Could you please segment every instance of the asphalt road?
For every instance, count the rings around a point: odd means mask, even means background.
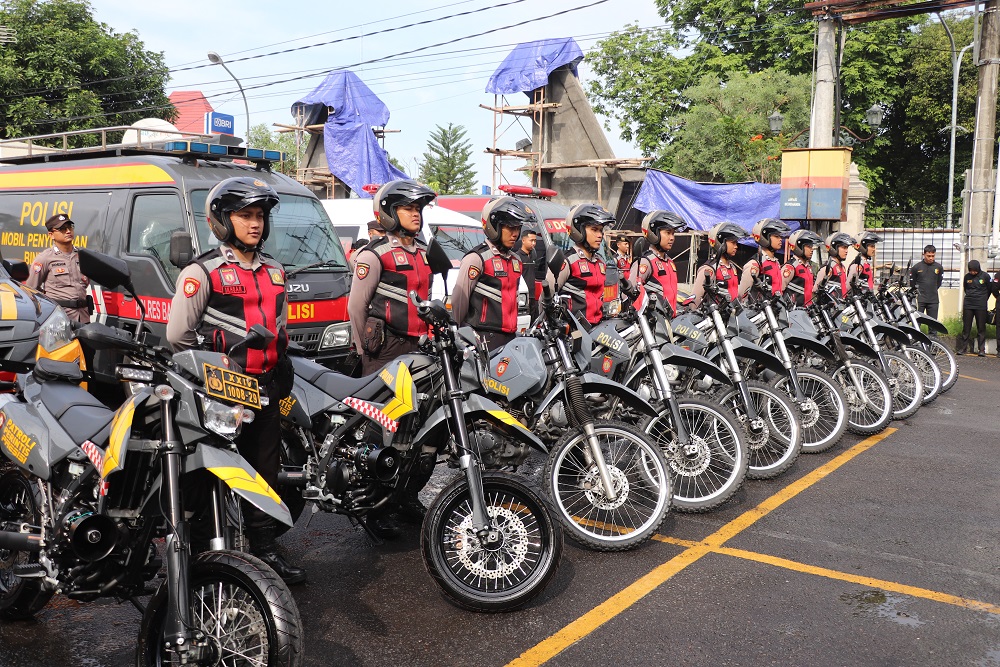
[[[672,514],[656,539],[629,553],[603,554],[581,550],[568,542],[560,570],[545,593],[525,610],[501,615],[478,615],[457,610],[442,599],[422,565],[416,528],[401,540],[377,547],[342,517],[320,514],[305,517],[282,541],[295,560],[309,568],[309,583],[294,589],[306,630],[306,664],[316,666],[363,665],[566,665],[951,665],[1000,666],[1000,445],[997,434],[1000,405],[1000,359],[963,357],[959,385],[882,437],[863,440],[849,435],[829,453],[802,457],[789,472],[774,481],[750,482],[721,510],[701,515]],[[140,614],[130,605],[108,602],[81,604],[57,598],[32,621],[0,625],[0,667],[55,665],[123,665],[131,663]]]

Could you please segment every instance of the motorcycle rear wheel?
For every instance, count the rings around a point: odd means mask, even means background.
[[[893,389],[893,420],[899,420],[905,419],[916,413],[920,406],[924,395],[923,381],[920,373],[914,365],[901,354],[887,351],[885,354],[889,370],[892,376],[890,380],[896,380]]]
[[[937,364],[941,372],[942,378],[942,385],[941,392],[942,394],[950,390],[957,382],[959,375],[959,370],[957,365],[957,361],[952,351],[946,345],[935,339],[932,340],[929,352]]]
[[[842,388],[832,377],[825,373],[810,367],[803,367],[795,369],[807,404],[805,409],[799,406],[803,429],[803,439],[802,452],[806,454],[820,453],[828,450],[839,442],[847,427],[847,418],[846,401]],[[790,380],[785,374],[775,380],[773,386],[791,397],[792,392]]]
[[[722,390],[716,397],[717,402],[736,414],[743,428],[748,452],[748,464],[747,477],[751,479],[772,479],[790,468],[801,453],[802,447],[802,429],[798,417],[798,410],[784,394],[770,386],[756,381],[747,381],[749,393],[755,410],[761,418],[762,426],[761,431],[754,431],[750,422],[738,386]]]
[[[34,553],[0,548],[0,620],[20,620],[30,618],[47,604],[53,595],[53,591],[43,591],[41,581],[36,578],[21,578],[13,572],[17,566],[29,566],[38,563],[38,555]],[[40,524],[41,518],[39,509],[41,497],[34,485],[24,473],[14,469],[0,475],[0,523],[25,523],[36,526]]]
[[[836,368],[831,375],[840,385],[845,392],[848,423],[847,430],[859,435],[872,435],[882,432],[892,420],[893,397],[886,377],[877,369],[865,363],[854,362],[851,367],[856,375],[867,400],[860,396],[850,377],[847,366],[842,365]]]
[[[488,613],[510,611],[527,603],[542,592],[558,569],[564,546],[562,529],[553,520],[542,499],[525,484],[502,473],[483,473],[482,478],[487,512],[491,519],[491,528],[500,533],[498,542],[492,545],[484,544],[473,530],[472,502],[467,481],[463,475],[444,488],[427,511],[421,533],[421,549],[425,566],[449,602],[466,610]]]
[[[582,428],[568,430],[553,446],[545,468],[545,479],[559,519],[572,539],[589,548],[601,551],[622,551],[634,548],[651,538],[662,523],[670,507],[671,487],[667,464],[661,451],[640,431],[621,422],[600,419],[592,424],[616,492],[615,500],[609,500],[595,463],[586,463],[591,450],[588,439]]]
[[[920,374],[924,390],[922,405],[926,405],[937,399],[941,392],[942,386],[942,374],[933,356],[919,347],[904,347],[902,353],[916,368]]]
[[[304,630],[297,606],[287,586],[274,571],[261,561],[247,554],[228,551],[203,552],[192,560],[189,569],[191,612],[195,628],[203,633],[215,647],[218,660],[207,664],[227,666],[258,664],[279,667],[297,667],[304,663]],[[168,586],[165,582],[152,597],[143,614],[136,652],[136,666],[145,667],[175,664],[176,654],[164,650],[164,636],[167,607]]]

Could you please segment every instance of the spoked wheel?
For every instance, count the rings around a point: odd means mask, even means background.
[[[924,391],[922,405],[928,404],[934,401],[940,394],[942,386],[942,374],[933,357],[922,349],[915,347],[904,347],[902,351],[905,357],[913,364],[920,374]]]
[[[271,666],[294,667],[304,663],[303,640],[304,632],[297,607],[288,588],[273,570],[253,556],[229,551],[212,551],[200,554],[190,565],[190,590],[191,614],[194,627],[206,637],[206,658],[197,664],[219,665],[226,667],[260,667]],[[181,664],[180,656],[164,648],[164,638],[169,590],[165,582],[150,601],[142,618],[136,655],[136,664],[140,667]]]
[[[748,388],[753,409],[758,417],[751,420],[738,387],[732,387],[721,392],[717,397],[718,402],[735,414],[742,425],[748,453],[748,466],[747,477],[754,479],[770,479],[786,471],[798,457],[802,448],[802,430],[798,420],[797,409],[784,395],[768,385],[753,381],[747,381]]]
[[[889,371],[888,377],[893,394],[893,419],[900,420],[912,416],[920,407],[924,394],[922,378],[917,368],[902,355],[897,353],[887,352],[885,354]]]
[[[563,551],[563,534],[536,493],[519,481],[500,473],[485,473],[482,477],[487,512],[491,523],[488,532],[476,534],[471,498],[465,476],[459,477],[442,491],[426,513],[421,534],[421,547],[425,566],[441,588],[446,599],[464,609],[481,612],[500,612],[515,609],[527,603],[542,591],[556,572]]]
[[[27,569],[37,565],[39,556],[35,553],[0,548],[0,618],[7,620],[27,619],[44,607],[53,595],[53,591],[43,591],[41,581],[36,578],[21,578],[16,574],[19,569]],[[24,474],[15,469],[0,475],[0,525],[6,524],[11,525],[25,523],[37,526],[41,521],[39,509],[40,497],[35,487]]]
[[[796,372],[805,400],[797,405],[803,433],[802,452],[808,454],[826,451],[835,445],[842,437],[847,427],[846,399],[840,386],[830,375],[812,368],[797,368]],[[774,382],[773,386],[787,395],[793,400],[791,382],[787,376],[782,375]]]
[[[580,429],[570,430],[555,443],[548,459],[545,474],[559,519],[571,538],[592,549],[604,551],[618,551],[632,548],[648,540],[662,523],[670,506],[670,479],[662,452],[639,431],[620,422],[600,420],[593,423],[594,436],[598,441],[614,491],[613,497],[607,491],[591,449],[590,438]]]
[[[936,339],[932,341],[929,352],[934,359],[940,370],[942,377],[942,383],[941,394],[949,391],[957,382],[959,374],[958,364],[953,352],[945,345]]]
[[[685,398],[678,401],[680,415],[690,440],[684,445],[679,443],[669,410],[664,410],[659,416],[645,421],[644,430],[664,452],[673,484],[673,505],[678,511],[696,513],[709,511],[725,502],[740,488],[747,475],[748,456],[742,428],[737,419],[730,411],[711,401],[695,398]]]
[[[832,376],[844,390],[848,412],[848,430],[859,435],[872,435],[883,431],[892,419],[893,398],[887,379],[879,370],[865,363],[852,363],[849,370],[847,366],[841,365],[833,372]],[[856,386],[851,377],[852,370],[860,386]]]

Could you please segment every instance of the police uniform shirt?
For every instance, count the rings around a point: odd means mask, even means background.
[[[37,255],[31,267],[26,285],[31,288],[42,292],[47,297],[57,301],[76,301],[85,300],[89,280],[80,272],[79,254],[74,247],[71,253],[64,253],[54,245]],[[79,321],[90,321],[87,307],[82,307],[64,307],[68,314]]]
[[[177,352],[198,347],[198,343],[196,330],[201,322],[211,294],[211,281],[200,264],[193,262],[183,269],[178,277],[166,329],[166,337],[173,350]],[[260,253],[254,253],[250,263],[241,262],[231,247],[223,243],[219,248],[226,263],[239,264],[241,268],[254,271],[264,265],[282,268],[281,264],[269,257],[262,257]],[[277,327],[279,331],[285,328],[287,323],[287,300],[277,317]]]
[[[929,264],[922,260],[910,268],[910,282],[918,288],[918,300],[921,305],[939,303],[938,290],[943,282],[943,266],[936,261]]]

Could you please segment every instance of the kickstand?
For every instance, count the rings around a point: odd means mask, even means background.
[[[384,540],[375,533],[368,524],[367,517],[354,518],[356,517],[350,517],[352,522],[362,527],[371,539],[375,547],[384,545]]]
[[[128,598],[128,599],[131,604],[139,611],[141,615],[145,615],[146,606],[141,603],[136,596],[132,596]]]

